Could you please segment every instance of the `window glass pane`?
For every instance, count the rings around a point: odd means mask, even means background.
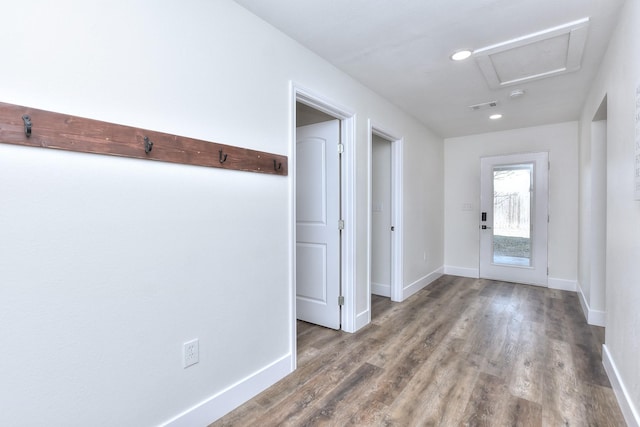
[[[531,266],[531,203],[533,179],[533,164],[525,164],[521,165],[510,165],[494,167],[493,174],[494,199],[493,214],[493,263],[506,265]]]

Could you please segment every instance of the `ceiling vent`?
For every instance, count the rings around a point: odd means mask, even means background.
[[[490,46],[476,50],[473,54],[489,85],[493,89],[545,78],[576,71],[580,69],[584,47],[586,42],[589,18],[584,18],[579,20]]]
[[[474,111],[488,109],[495,107],[498,105],[497,101],[491,101],[489,102],[481,103],[469,106],[469,110],[470,109]]]

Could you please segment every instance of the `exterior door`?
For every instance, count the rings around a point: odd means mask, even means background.
[[[338,150],[340,141],[340,129],[338,120],[329,121],[297,128],[296,137],[296,303],[298,319],[335,329],[340,329],[340,253],[340,155]]]
[[[481,206],[480,229],[480,277],[512,282],[547,286],[547,234],[548,212],[548,153],[544,152],[481,158]]]

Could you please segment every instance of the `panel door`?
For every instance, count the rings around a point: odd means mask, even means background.
[[[339,120],[330,121],[297,128],[296,143],[296,304],[298,319],[335,329],[340,328],[340,232],[339,228],[340,212],[340,156],[337,149],[340,139]]]

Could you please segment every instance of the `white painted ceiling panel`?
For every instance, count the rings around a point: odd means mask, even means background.
[[[566,69],[569,40],[569,35],[563,35],[536,42],[490,55],[490,60],[501,83],[521,80],[532,76],[545,74],[555,70]]]
[[[588,17],[580,20],[538,32],[474,51],[475,58],[489,85],[493,89],[509,85],[522,84],[528,81],[549,78],[562,74],[578,71],[581,67],[588,27]]]
[[[443,138],[573,120],[577,120],[589,86],[598,69],[624,0],[321,0],[234,0],[417,118]],[[451,61],[448,56],[463,47],[474,51],[472,58],[459,63]],[[494,100],[498,102],[497,108],[473,110],[468,106]],[[567,31],[564,26],[588,18],[587,28]],[[497,84],[485,77],[487,70],[480,59],[484,52]],[[509,95],[513,89],[524,89],[525,96],[512,100]],[[498,121],[488,121],[489,112],[501,112],[504,117]],[[522,38],[526,43],[518,44]]]

